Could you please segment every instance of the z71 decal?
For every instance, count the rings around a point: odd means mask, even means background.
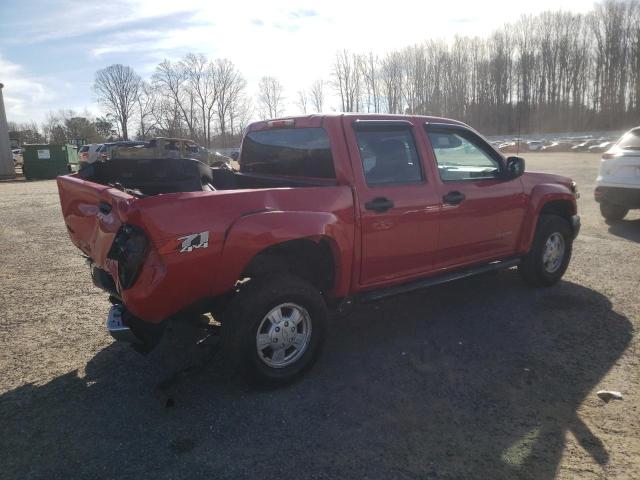
[[[208,248],[209,232],[207,231],[199,233],[193,234],[178,238],[181,243],[179,253],[191,252],[192,250],[200,248]]]

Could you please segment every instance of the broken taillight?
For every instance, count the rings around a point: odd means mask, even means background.
[[[118,261],[118,277],[120,281],[120,285],[122,289],[130,288],[135,282],[140,272],[148,250],[148,239],[141,228],[125,224],[119,230],[107,255],[107,258]]]

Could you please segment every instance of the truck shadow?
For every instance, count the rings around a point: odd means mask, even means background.
[[[598,292],[567,281],[547,290],[528,290],[512,270],[495,275],[479,277],[358,307],[347,316],[334,318],[322,358],[308,375],[290,388],[267,392],[253,391],[240,380],[229,380],[219,373],[218,360],[208,357],[205,349],[172,349],[143,358],[123,346],[113,344],[98,353],[81,372],[72,371],[43,385],[25,385],[0,396],[0,462],[7,478],[130,478],[271,478],[294,472],[306,478],[554,478],[568,431],[592,459],[603,466],[608,460],[607,446],[580,419],[576,410],[624,351],[633,334],[629,320],[613,311],[609,300]],[[184,375],[169,377],[175,358],[194,359]]]
[[[609,233],[622,238],[636,242],[640,242],[640,219],[636,219],[634,220],[624,220],[611,224],[608,229]]]

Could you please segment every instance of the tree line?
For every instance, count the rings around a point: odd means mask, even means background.
[[[260,79],[256,95],[250,95],[244,76],[230,59],[212,59],[192,52],[177,60],[163,60],[149,79],[144,79],[131,67],[118,64],[97,71],[93,90],[104,115],[96,119],[64,110],[50,114],[39,133],[34,123],[23,125],[26,137],[35,131],[48,141],[81,138],[93,141],[161,136],[190,138],[207,147],[237,146],[244,127],[256,118],[273,118],[288,114],[332,111],[436,115],[463,120],[487,134],[601,130],[619,129],[637,124],[640,117],[640,0],[603,0],[586,14],[559,11],[521,17],[517,22],[503,26],[484,38],[457,36],[450,42],[433,39],[386,53],[338,51],[327,75],[287,98],[282,83],[275,77],[267,76]]]
[[[435,40],[393,51],[381,57],[372,52],[363,54],[344,50],[337,53],[332,70],[332,84],[339,96],[341,111],[354,111],[421,114],[456,118],[476,126],[485,133],[544,132],[616,129],[637,124],[640,118],[640,9],[638,0],[604,0],[587,14],[558,11],[523,17],[516,23],[503,26],[486,38],[456,36],[451,43]]]
[[[17,144],[42,144],[46,143],[61,144],[72,144],[78,141],[84,141],[88,143],[101,143],[108,140],[114,140],[118,138],[118,133],[112,121],[106,116],[95,118],[87,111],[83,112],[62,109],[56,112],[49,112],[44,121],[39,127],[35,121],[23,122],[8,122],[9,138]]]

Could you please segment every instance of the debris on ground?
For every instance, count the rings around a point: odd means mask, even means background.
[[[612,400],[622,400],[623,398],[622,394],[620,392],[616,391],[601,390],[596,393],[598,397],[604,401],[606,403],[607,403]]]

